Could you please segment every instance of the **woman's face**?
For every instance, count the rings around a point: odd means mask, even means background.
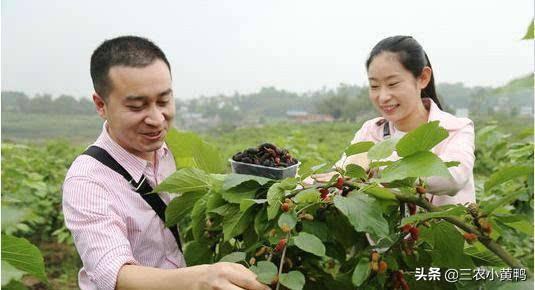
[[[369,90],[369,97],[373,104],[385,119],[395,124],[411,118],[411,115],[418,113],[423,107],[420,95],[422,89],[426,86],[429,81],[431,70],[429,67],[425,67],[421,77],[415,78],[410,71],[404,68],[400,62],[396,53],[388,52],[382,52],[374,57],[368,68]]]

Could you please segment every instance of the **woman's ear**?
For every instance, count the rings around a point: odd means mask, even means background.
[[[106,120],[106,110],[107,110],[105,101],[99,94],[95,92],[92,96],[97,112],[102,118]]]
[[[420,88],[421,89],[425,89],[429,83],[431,79],[432,75],[432,70],[429,66],[425,66],[422,70],[422,72],[420,76],[418,77],[418,81]]]

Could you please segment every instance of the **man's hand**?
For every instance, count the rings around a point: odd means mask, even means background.
[[[307,185],[311,185],[315,183],[324,183],[329,182],[334,175],[339,175],[339,173],[335,171],[331,172],[318,174],[315,174],[308,177],[304,180],[303,179],[303,183]]]
[[[232,290],[237,289],[264,290],[269,290],[270,288],[256,280],[256,274],[255,274],[241,264],[233,263],[222,262],[209,265],[201,265],[206,266],[205,271],[198,277],[199,287],[195,289],[205,290],[226,289]]]
[[[241,264],[234,263],[220,262],[220,263],[201,265],[175,269],[161,269],[150,267],[131,265],[123,265],[119,272],[116,288],[118,290],[128,289],[157,290],[216,290],[269,290],[270,288],[256,280],[256,275]]]

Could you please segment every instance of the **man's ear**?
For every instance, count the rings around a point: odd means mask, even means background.
[[[419,85],[420,85],[420,89],[422,89],[426,88],[429,83],[431,79],[432,74],[432,70],[429,66],[425,66],[422,70],[422,72],[418,79]]]
[[[106,120],[107,110],[106,103],[102,97],[95,92],[92,96],[97,112],[102,118]]]

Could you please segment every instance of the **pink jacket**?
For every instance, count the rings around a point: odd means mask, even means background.
[[[435,177],[430,177],[426,179],[429,193],[433,193],[429,197],[434,205],[457,204],[463,204],[469,202],[475,202],[475,190],[473,174],[473,168],[475,159],[474,150],[474,127],[473,123],[470,119],[456,117],[439,109],[438,107],[431,99],[425,98],[423,101],[425,106],[430,112],[428,121],[439,120],[439,125],[448,131],[449,136],[431,150],[444,161],[460,161],[460,166],[448,168],[453,178]],[[363,141],[371,141],[376,143],[384,140],[383,135],[384,124],[378,122],[384,118],[379,117],[365,122],[362,127],[356,134],[351,144]],[[405,133],[396,130],[393,124],[389,123],[391,136],[401,135]],[[389,158],[385,159],[394,161],[400,158],[395,151]]]

